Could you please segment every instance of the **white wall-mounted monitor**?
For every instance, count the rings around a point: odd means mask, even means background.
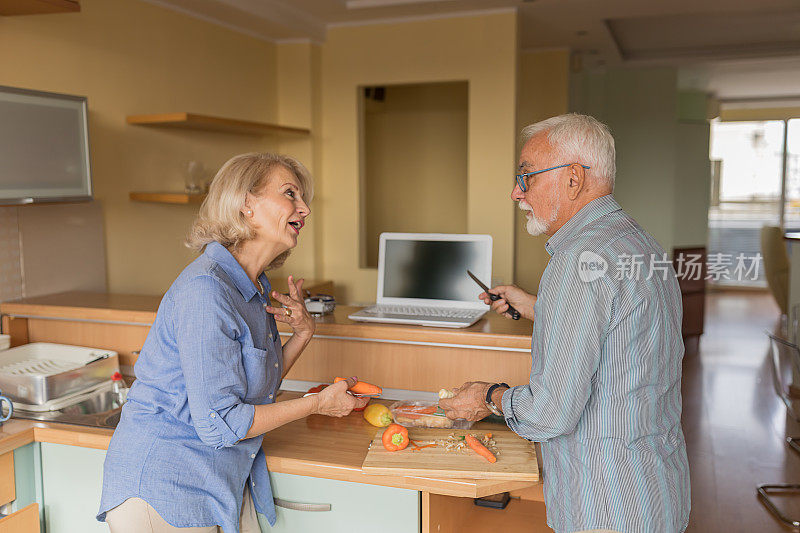
[[[87,108],[87,99],[82,97],[0,86],[0,205],[91,200],[92,192],[89,151]]]

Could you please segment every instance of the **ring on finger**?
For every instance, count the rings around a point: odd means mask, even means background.
[[[291,317],[292,315],[292,311],[291,309],[287,307],[288,308],[284,308],[285,312],[285,314],[287,317]]]

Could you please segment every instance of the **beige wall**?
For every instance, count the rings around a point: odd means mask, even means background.
[[[0,84],[87,96],[89,102],[92,169],[96,196],[104,211],[109,291],[158,294],[166,290],[177,274],[194,256],[181,243],[198,208],[129,202],[127,192],[138,190],[182,190],[181,164],[194,158],[215,169],[231,156],[245,151],[275,149],[275,139],[130,126],[124,123],[127,114],[185,111],[256,120],[273,121],[277,118],[276,46],[143,2],[127,0],[81,0],[82,12],[71,14],[7,17],[0,19]]]
[[[277,72],[275,76],[277,84],[277,119],[279,123],[308,128],[312,131],[312,136],[283,136],[279,138],[277,150],[297,158],[306,166],[315,178],[315,188],[318,192],[321,178],[319,174],[320,144],[319,133],[321,119],[320,84],[320,46],[307,43],[287,43],[277,45]],[[268,274],[273,283],[277,277],[284,278],[291,274],[299,278],[320,279],[322,269],[318,227],[322,209],[322,203],[317,192],[310,205],[311,212],[298,240],[298,245],[282,267]]]
[[[88,96],[95,195],[104,213],[109,291],[157,294],[165,291],[184,265],[195,256],[181,245],[198,208],[129,202],[130,190],[178,190],[183,187],[182,164],[195,158],[214,171],[233,154],[257,150],[276,150],[299,157],[317,178],[317,189],[310,218],[294,254],[272,277],[290,274],[336,281],[343,301],[367,302],[375,298],[376,269],[359,268],[359,167],[358,86],[467,81],[469,97],[465,202],[466,232],[491,234],[494,239],[494,280],[508,282],[516,278],[530,289],[544,265],[540,242],[521,232],[521,217],[509,197],[516,158],[515,140],[519,125],[565,111],[567,52],[555,51],[522,54],[518,63],[515,13],[351,27],[332,28],[325,44],[275,44],[255,39],[145,2],[126,0],[82,0],[82,12],[74,14],[3,18],[0,34],[0,84]],[[306,127],[312,130],[311,138],[272,138],[130,126],[124,123],[126,114],[187,111]],[[517,109],[518,66],[525,98]]]
[[[360,246],[364,255],[361,266],[377,267],[379,237],[381,232],[418,232],[467,233],[467,137],[468,85],[463,82],[386,86],[384,101],[364,99],[363,140],[365,165],[362,174],[364,202],[365,241]]]
[[[421,82],[466,80],[469,84],[469,114],[467,196],[467,230],[472,233],[488,233],[494,237],[494,278],[511,280],[513,272],[513,205],[508,200],[508,184],[514,165],[515,96],[516,88],[516,13],[510,12],[477,17],[467,17],[365,26],[332,28],[322,49],[322,119],[321,140],[323,144],[320,191],[323,212],[320,221],[323,276],[343,285],[344,301],[363,302],[374,300],[377,277],[376,269],[359,268],[359,175],[358,86],[381,85]]]
[[[526,125],[568,112],[569,76],[569,51],[565,49],[530,51],[520,52],[517,103],[517,133]],[[515,223],[515,283],[529,292],[537,293],[540,279],[549,258],[544,246],[548,236],[531,236],[525,229],[526,220],[522,211],[516,210],[514,215]],[[514,182],[509,179],[509,195]]]
[[[616,142],[617,166],[615,196],[623,208],[671,254],[673,247],[706,246],[710,181],[708,153],[709,147],[709,125],[705,115],[707,98],[701,94],[688,94],[679,90],[677,71],[674,67],[642,67],[638,68],[611,68],[602,72],[581,73],[572,77],[573,109],[593,115],[609,126]]]

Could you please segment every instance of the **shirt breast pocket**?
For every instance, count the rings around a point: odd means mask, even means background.
[[[252,346],[242,345],[242,353],[243,365],[246,377],[246,391],[245,400],[249,403],[257,404],[266,403],[268,394],[270,394],[268,388],[270,365],[274,365],[271,359],[269,351],[256,348]]]

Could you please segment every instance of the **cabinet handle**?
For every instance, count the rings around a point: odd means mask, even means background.
[[[278,507],[292,510],[308,512],[324,512],[331,511],[332,507],[331,504],[305,503],[294,502],[278,498],[274,498],[274,504]]]

